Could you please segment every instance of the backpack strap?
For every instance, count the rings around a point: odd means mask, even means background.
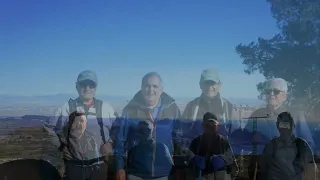
[[[76,100],[73,100],[71,97],[68,102],[69,108],[69,112],[70,114],[75,111],[77,110]]]
[[[102,112],[102,109],[103,101],[96,99],[95,100],[95,105],[96,113],[97,121],[100,127],[100,132],[102,139],[102,140],[105,145],[106,141],[103,125]]]
[[[297,153],[296,157],[297,159],[300,158],[300,154],[302,150],[303,146],[304,148],[305,143],[306,142],[302,139],[298,137],[296,137],[294,141],[295,141],[297,149]]]
[[[277,149],[277,139],[275,138],[274,137],[271,141],[272,150],[271,154],[272,158],[275,158],[275,156]]]

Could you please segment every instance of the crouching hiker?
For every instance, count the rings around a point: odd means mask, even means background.
[[[188,175],[189,178],[194,179],[198,177],[203,179],[210,180],[231,180],[231,166],[234,162],[234,156],[230,145],[228,141],[222,136],[218,132],[219,123],[216,116],[208,112],[203,117],[203,123],[204,133],[192,141],[189,149],[194,154],[191,158],[190,165],[194,166],[192,174]]]
[[[78,112],[74,112],[70,114],[68,123],[63,130],[64,135],[67,141],[66,144],[61,146],[60,149],[66,154],[64,159],[66,168],[66,180],[107,180],[107,168],[103,157],[100,157],[100,154],[104,154],[106,150],[101,145],[97,143],[93,134],[87,131],[86,132],[87,120],[85,114]]]
[[[259,179],[268,180],[302,180],[302,175],[305,169],[306,165],[314,161],[312,150],[306,141],[293,135],[295,124],[293,119],[290,113],[286,112],[283,112],[278,115],[276,124],[280,134],[280,136],[271,140],[264,149],[262,156],[260,160],[260,172]]]
[[[156,142],[153,137],[154,127],[153,123],[147,120],[145,121],[139,121],[137,129],[138,141],[136,145],[131,148],[128,153],[128,167],[127,171],[128,175],[128,180],[168,180],[168,176],[169,176],[173,165],[173,161],[168,148],[165,144]]]

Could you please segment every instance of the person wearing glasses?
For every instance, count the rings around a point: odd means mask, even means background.
[[[99,168],[103,168],[107,169],[107,162],[112,152],[113,141],[111,139],[112,135],[111,128],[116,119],[117,115],[115,111],[110,104],[107,103],[95,98],[95,95],[98,84],[98,80],[97,76],[95,72],[88,70],[86,70],[81,72],[78,76],[76,84],[76,88],[79,96],[75,99],[71,99],[56,111],[54,115],[44,124],[44,130],[51,135],[51,143],[58,147],[63,155],[64,163],[67,164],[71,163],[76,166],[83,166],[94,167],[99,165]],[[86,130],[92,134],[93,134],[95,142],[100,145],[100,154],[99,161],[89,159],[86,164],[83,164],[83,161],[72,161],[73,159],[67,147],[67,139],[64,134],[63,130],[68,124],[70,114],[76,111],[83,112],[86,117],[87,121],[86,126]],[[88,168],[93,171],[96,168]],[[106,176],[101,179],[106,179]],[[62,172],[64,170],[61,168]]]
[[[293,133],[298,137],[305,139],[312,148],[315,149],[315,144],[311,132],[307,123],[303,112],[297,109],[291,108],[287,102],[288,90],[288,84],[284,79],[280,78],[275,78],[267,81],[264,91],[266,98],[266,106],[257,110],[253,112],[246,124],[244,131],[246,132],[253,133],[253,139],[257,144],[257,155],[261,154],[265,145],[273,138],[280,136],[276,123],[277,117],[280,113],[285,112],[290,112],[294,119],[296,119],[296,123],[295,128]],[[249,169],[249,176],[253,178],[256,167],[257,159],[252,157]],[[253,130],[253,119],[258,117],[257,122],[257,129]],[[243,149],[249,150],[252,149],[252,146],[245,147],[243,144]]]

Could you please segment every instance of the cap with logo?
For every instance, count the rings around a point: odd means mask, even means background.
[[[220,81],[219,75],[218,74],[216,70],[212,68],[211,69],[207,69],[202,72],[200,80],[200,83],[202,83],[206,81],[213,81],[217,83],[221,82]]]
[[[90,70],[86,70],[84,71],[83,71],[78,75],[77,82],[86,81],[92,81],[97,84],[98,84],[98,81],[96,73]]]

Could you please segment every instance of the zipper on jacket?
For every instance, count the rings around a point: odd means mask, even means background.
[[[156,129],[156,122],[154,122],[154,142],[155,140],[154,145],[153,153],[152,162],[152,177],[155,177],[155,164],[154,166],[155,162],[156,148],[156,131],[155,133]]]

